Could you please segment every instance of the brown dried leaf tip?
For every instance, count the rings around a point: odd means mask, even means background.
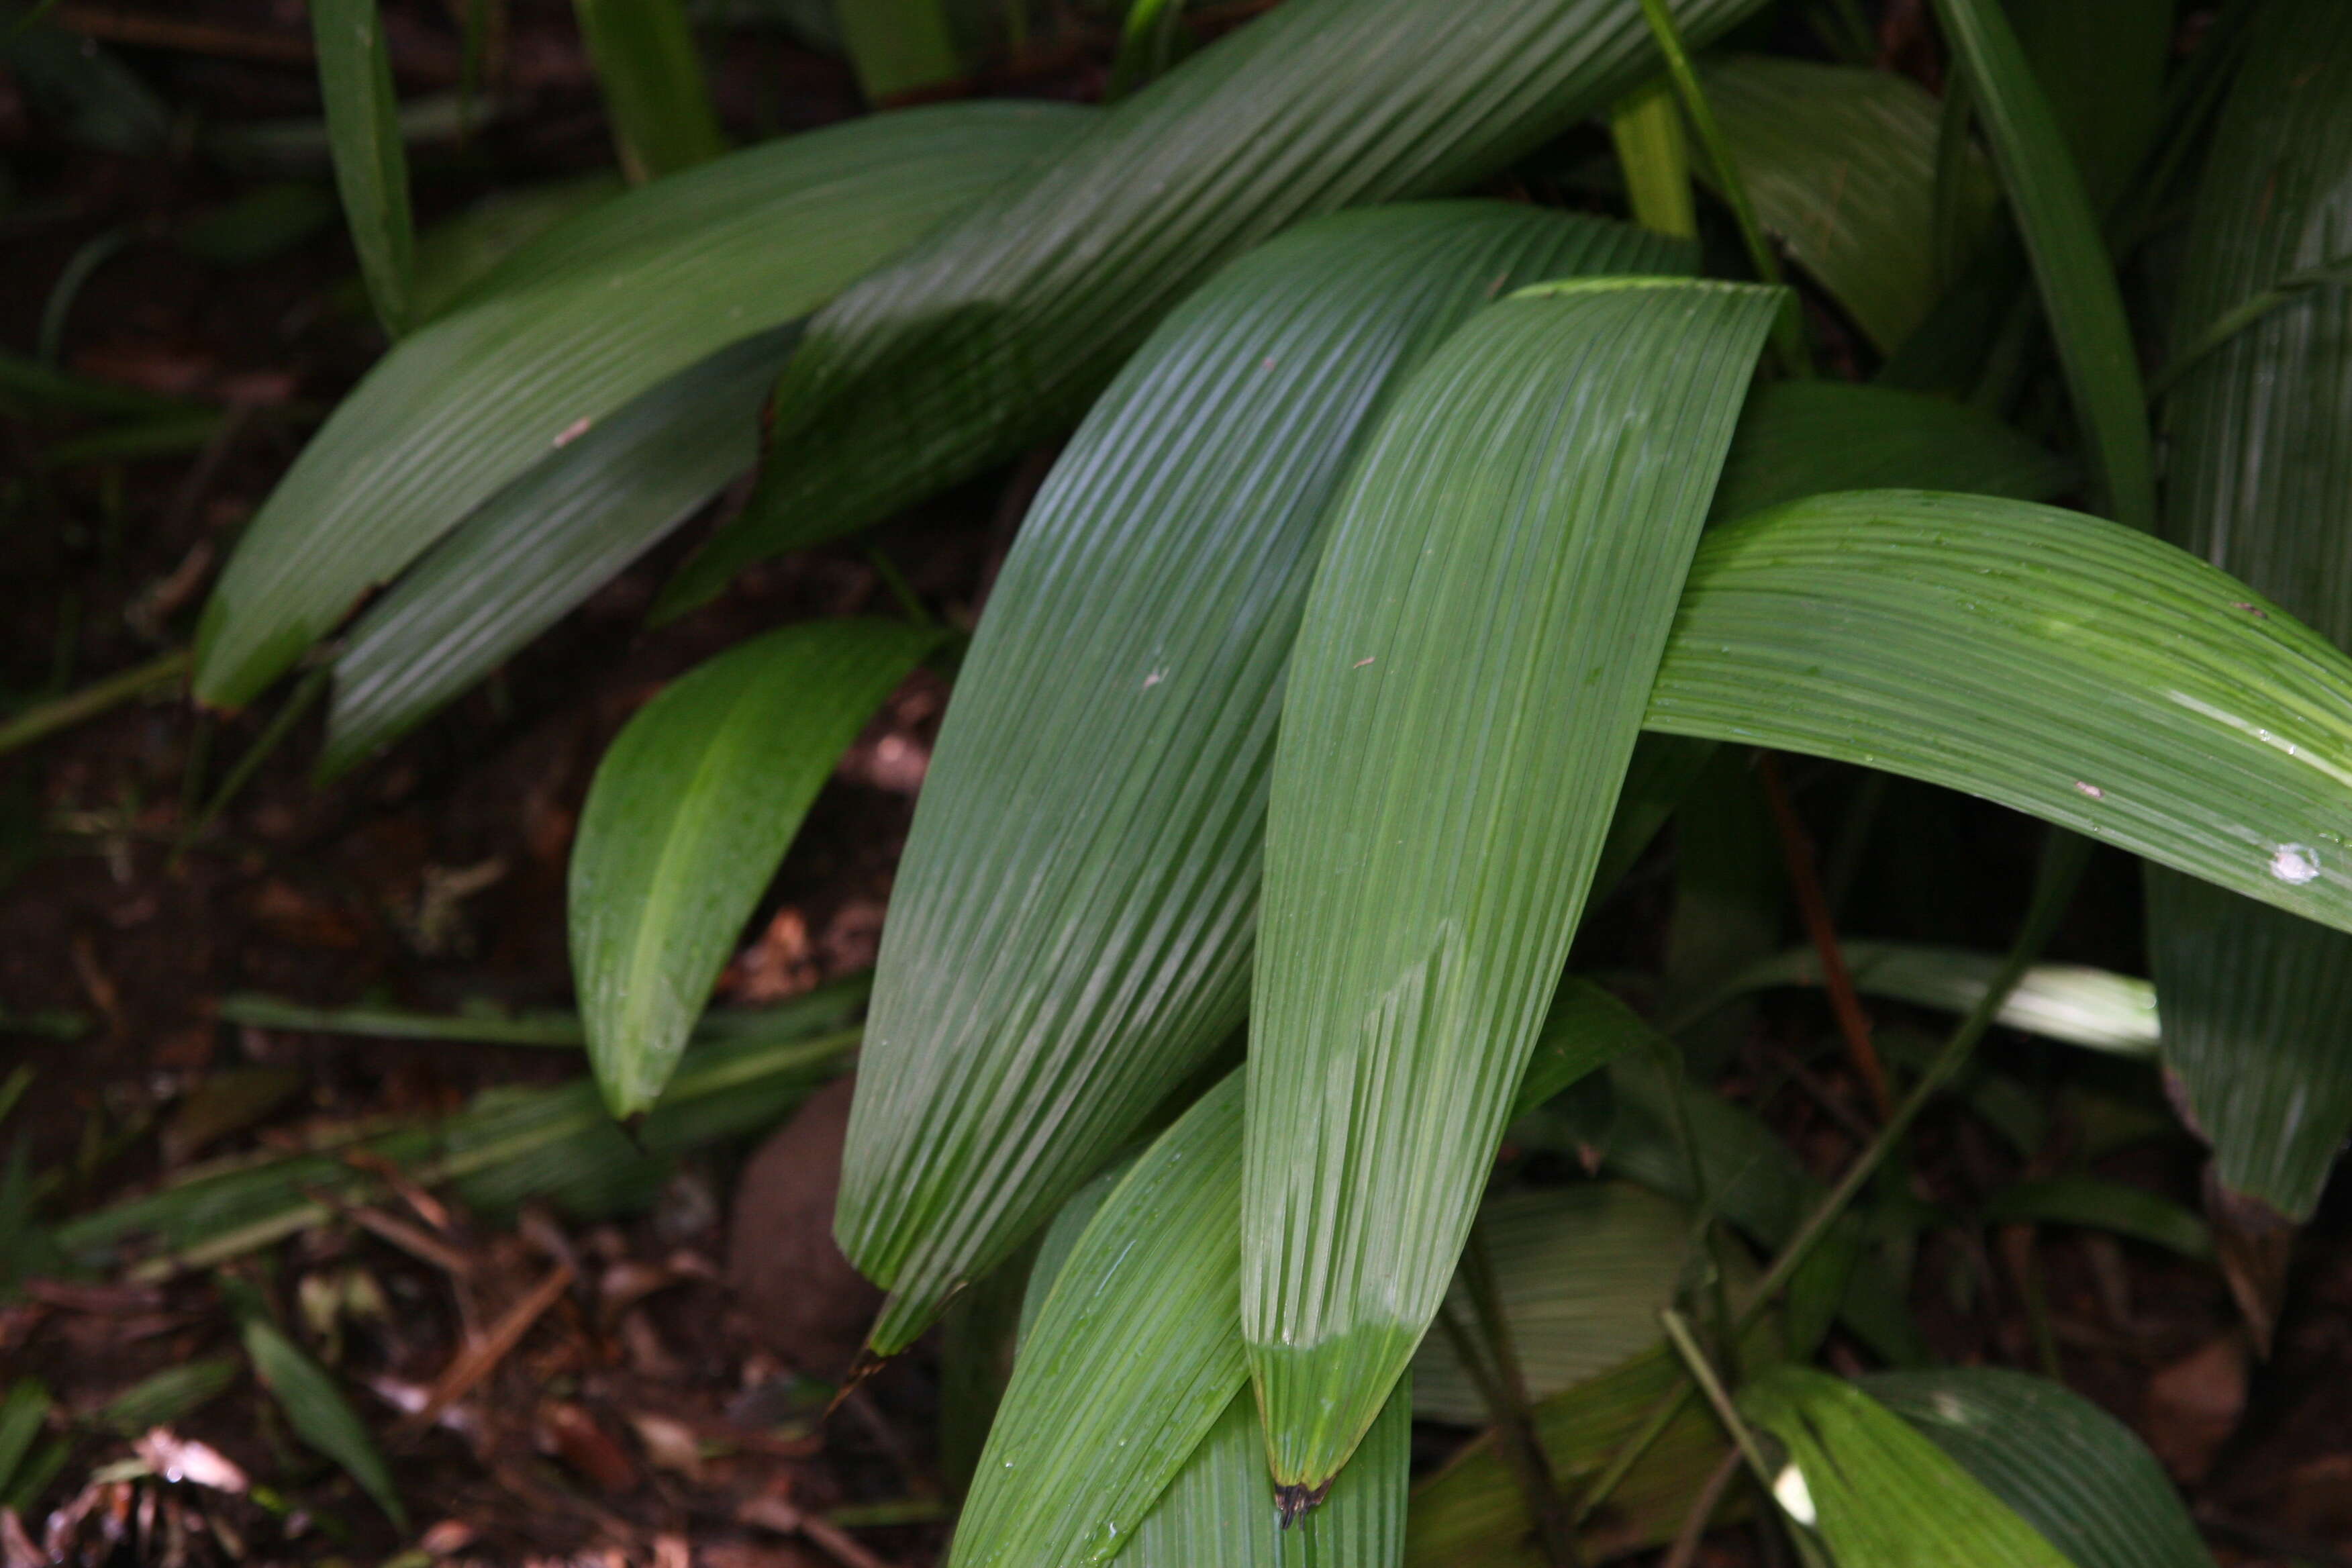
[[[1301,1517],[1321,1504],[1328,1495],[1332,1483],[1327,1480],[1322,1486],[1311,1488],[1302,1485],[1278,1485],[1276,1489],[1276,1502],[1282,1528],[1286,1531]]]

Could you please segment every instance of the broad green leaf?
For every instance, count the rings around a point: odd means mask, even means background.
[[[2033,270],[2077,417],[2099,509],[2128,526],[2151,531],[2156,525],[2155,478],[2144,394],[2134,344],[2114,271],[2091,202],[2046,96],[1997,0],[1935,0],[1936,15],[1967,79],[2011,208]]]
[[[420,233],[416,241],[412,300],[414,318],[420,324],[467,300],[479,282],[547,231],[618,196],[625,188],[619,175],[607,170],[537,184],[500,190]]]
[[[1860,1380],[1863,1390],[1907,1422],[2057,1547],[2075,1568],[2211,1568],[2212,1560],[2173,1487],[2151,1454],[2128,1428],[2081,1397],[2045,1379],[1992,1368],[1956,1368],[1874,1374]]]
[[[409,323],[415,244],[406,160],[398,121],[398,107],[378,0],[310,0],[310,19],[337,184],[352,241],[375,313],[388,334],[398,338]]]
[[[1933,250],[1937,113],[1937,101],[1912,79],[1890,72],[1756,55],[1735,55],[1708,64],[1703,74],[1705,90],[1728,142],[1732,162],[1762,225],[1843,309],[1881,353],[1890,352],[1911,334],[1937,296],[1937,265]],[[1979,229],[1993,206],[1990,172],[1971,162],[1967,227]]]
[[[642,188],[560,225],[500,265],[457,310],[404,341],[374,369],[310,443],[243,536],[199,626],[198,697],[222,706],[247,702],[374,587],[543,458],[573,443],[641,394],[738,340],[799,318],[1087,121],[1087,111],[1054,106],[973,103],[871,117],[746,150]]]
[[[604,754],[584,802],[570,863],[568,901],[571,953],[591,1064],[615,1117],[649,1110],[676,1066],[713,984],[819,788],[880,703],[939,639],[934,630],[869,619],[793,625],[739,645],[677,680],[635,714]]]
[[[2221,1184],[2298,1220],[2310,1215],[2352,1123],[2352,940],[2152,869],[2148,876],[2149,951],[2165,1020],[2164,1058],[2191,1121],[2213,1147]],[[2352,515],[2352,288],[2305,289],[2188,367],[2168,401],[2174,455],[2165,535],[2274,598],[2340,647],[2352,647],[2352,555],[2344,543]],[[2352,234],[2352,11],[2326,4],[2288,3],[2264,7],[2214,135],[2193,214],[2171,339],[2179,355],[2210,325],[2283,279],[2341,257]]]
[[[403,735],[582,603],[751,465],[755,453],[755,413],[794,335],[787,327],[747,338],[639,396],[568,447],[540,463],[481,506],[355,623],[334,662],[335,686],[320,772],[331,776]]]
[[[1658,59],[1635,0],[1487,0],[1466,26],[1456,0],[1293,0],[1202,49],[1107,113],[1083,139],[822,312],[778,384],[761,485],[748,510],[683,568],[662,603],[673,614],[711,596],[746,563],[867,524],[1068,427],[1163,315],[1227,262],[1289,225],[1321,212],[1465,189],[1656,72]],[[1702,43],[1756,8],[1758,0],[1675,0],[1685,34]]]
[[[1477,1218],[1528,1393],[1538,1402],[1601,1374],[1661,1342],[1657,1311],[1674,1302],[1693,1243],[1692,1217],[1685,1206],[1623,1183],[1589,1183],[1513,1193],[1488,1200]],[[1424,1339],[1413,1363],[1414,1413],[1419,1417],[1474,1426],[1490,1419],[1488,1405],[1443,1334]],[[1451,1293],[1459,1311],[1469,1312],[1466,1291],[1457,1280]]]
[[[681,0],[574,0],[575,14],[601,85],[605,110],[624,170],[633,183],[641,183],[715,158],[726,151],[693,31]]]
[[[1680,110],[1669,82],[1656,79],[1633,91],[1611,107],[1609,121],[1612,142],[1624,175],[1629,206],[1633,219],[1646,228],[1675,237],[1695,239],[1697,232],[1690,157]]]
[[[2000,1026],[2082,1047],[2128,1056],[2147,1056],[2156,1051],[2158,1031],[2156,988],[2147,981],[2085,966],[2045,963],[2030,968],[2003,1001],[1994,1017]],[[1862,993],[1964,1015],[1977,1005],[2001,966],[2000,955],[1944,947],[1873,941],[1846,941],[1841,946],[1853,985]],[[1790,949],[1754,964],[1726,987],[1728,993],[1775,984],[1822,984],[1818,949]]]
[[[903,1347],[957,1285],[1016,1246],[1242,1024],[1255,910],[1265,785],[1286,668],[1332,496],[1393,384],[1501,287],[1573,272],[1680,268],[1688,249],[1619,226],[1488,203],[1444,203],[1328,216],[1272,242],[1213,279],[1150,339],[1071,440],[1023,525],[958,678],[896,882],[845,1163],[838,1234],[850,1258],[896,1294],[873,1338],[878,1351]]]
[[[2021,1183],[1998,1194],[1980,1212],[1990,1223],[2048,1223],[2103,1229],[2141,1239],[2196,1260],[2210,1261],[2214,1250],[2207,1223],[2188,1210],[2142,1189],[2093,1176],[2079,1173]]]
[[[946,82],[962,74],[963,69],[941,0],[832,0],[842,44],[857,76],[859,89],[869,103],[878,104],[908,91]]]
[[[1741,285],[1622,279],[1543,285],[1475,316],[1403,385],[1342,489],[1292,662],[1268,806],[1263,922],[1253,987],[1248,1154],[1243,1223],[1243,1316],[1278,1485],[1314,1490],[1337,1475],[1425,1330],[1446,1287],[1591,879],[1716,474],[1780,291]]]
[[[1927,1437],[1851,1384],[1809,1369],[1781,1364],[1751,1382],[1738,1398],[1744,1415],[1783,1444],[1790,1464],[1773,1488],[1781,1507],[1801,1524],[1818,1530],[1841,1568],[1922,1568],[1927,1564],[1968,1564],[1969,1568],[2076,1568],[2045,1537]]]
[[[407,1530],[406,1513],[386,1466],[369,1432],[335,1385],[334,1379],[263,1317],[253,1316],[243,1323],[242,1342],[258,1381],[270,1394],[303,1443],[333,1460],[348,1473],[401,1531]]]
[[[2352,660],[2232,578],[2157,540],[2077,513],[1990,498],[1884,491],[1812,498],[1710,532],[1699,549],[1644,720],[1650,729],[1832,757],[1976,794],[2340,929],[2352,929],[2352,842],[2344,816],[2352,781]]]
[[[1712,518],[1736,519],[1782,502],[1834,491],[1900,487],[2048,500],[2072,486],[2076,470],[1991,416],[1944,398],[1823,378],[1766,384],[1750,394],[1714,497]]]

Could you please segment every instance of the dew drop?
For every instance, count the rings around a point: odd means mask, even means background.
[[[2316,852],[2305,845],[2284,844],[2278,847],[2270,861],[2270,872],[2275,879],[2292,885],[2306,884],[2317,878],[2320,872],[2320,865]]]

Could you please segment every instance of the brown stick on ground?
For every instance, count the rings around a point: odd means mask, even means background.
[[[1815,865],[1813,847],[1790,801],[1772,752],[1759,753],[1759,773],[1780,837],[1787,868],[1810,938],[1817,951],[1835,1016],[1856,1069],[1864,1080],[1881,1121],[1891,1114],[1892,1102],[1884,1070],[1872,1040],[1870,1021],[1864,1012],[1841,951]]]
[[[471,1391],[513,1350],[541,1314],[555,1302],[576,1278],[570,1265],[560,1263],[485,1333],[466,1344],[435,1383],[423,1406],[402,1422],[397,1434],[405,1439],[420,1435],[446,1409]]]

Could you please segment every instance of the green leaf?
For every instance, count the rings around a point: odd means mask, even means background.
[[[1988,1367],[1878,1373],[1861,1379],[1862,1389],[1932,1441],[1943,1453],[2042,1534],[2076,1568],[2211,1568],[2212,1561],[2179,1496],[2157,1461],[2129,1429],[2083,1398],[2045,1379]]]
[[[761,485],[749,509],[680,571],[657,613],[677,613],[708,598],[750,561],[861,527],[1067,428],[1164,314],[1224,264],[1286,226],[1322,211],[1465,189],[1656,72],[1657,56],[1633,0],[1491,0],[1465,27],[1454,0],[1293,0],[1202,49],[1107,113],[1083,139],[825,310],[779,382]],[[1677,0],[1685,33],[1702,43],[1756,8],[1758,0]]]
[[[420,233],[416,242],[412,300],[415,321],[425,323],[467,300],[478,284],[515,254],[551,229],[618,196],[625,188],[620,177],[609,170],[536,184],[502,189]]]
[[[783,328],[747,338],[646,393],[486,501],[355,623],[334,662],[335,684],[320,773],[330,777],[404,734],[589,597],[751,464],[755,450],[754,423],[761,398],[789,350],[794,329]]]
[[[263,1317],[251,1316],[242,1324],[242,1342],[258,1381],[271,1394],[299,1437],[307,1445],[330,1458],[351,1476],[401,1531],[408,1529],[406,1513],[386,1466],[368,1431],[335,1385],[334,1379]]]
[[[869,104],[880,104],[907,92],[947,82],[964,73],[941,0],[831,0],[843,47],[857,76],[859,89]]]
[[[591,1063],[615,1117],[650,1109],[677,1064],[716,979],[820,787],[877,706],[940,638],[936,630],[868,619],[792,625],[739,645],[673,683],[632,718],[602,759],[583,806],[570,864],[568,903],[571,952]]]
[[[694,32],[680,0],[575,0],[575,14],[602,88],[604,107],[623,168],[632,183],[642,183],[719,156],[728,149],[709,91]]]
[[[2092,205],[2053,110],[2000,7],[2000,0],[1935,0],[1936,15],[1967,79],[2014,218],[2030,258],[2078,420],[2098,508],[2130,527],[2151,531],[2157,522],[2154,470],[2140,372],[2117,283]]]
[[[1924,318],[1937,294],[1933,218],[1938,110],[1936,100],[1910,79],[1889,72],[1756,55],[1737,55],[1706,64],[1704,88],[1730,147],[1732,162],[1762,225],[1845,310],[1882,353],[1902,343]],[[1990,172],[1971,163],[1967,227],[1979,229],[1994,206]]]
[[[1650,729],[1832,757],[1976,794],[2341,929],[2352,929],[2352,846],[2343,821],[2352,774],[2352,660],[2231,577],[2158,541],[2077,513],[1990,498],[1885,491],[1812,498],[1708,533],[1697,554],[1644,721]]]
[[[1853,1384],[1809,1369],[1781,1364],[1752,1381],[1738,1398],[1743,1414],[1784,1444],[1790,1462],[1773,1489],[1783,1509],[1801,1523],[1817,1528],[1841,1568],[1909,1568],[1925,1563],[1969,1564],[1969,1568],[2077,1568],[2029,1523],[1925,1436]]]
[[[1263,921],[1253,992],[1242,1310],[1279,1485],[1313,1490],[1339,1472],[1426,1328],[1444,1293],[1580,911],[1711,487],[1781,291],[1739,285],[1620,279],[1544,285],[1476,315],[1403,385],[1341,492],[1291,665],[1268,807]]]
[[[2161,128],[2165,102],[2165,78],[2175,39],[2175,0],[2002,0],[2021,49],[2044,93],[2096,211],[2105,212],[2122,192]]]
[[[1692,1217],[1685,1206],[1627,1183],[1592,1183],[1507,1194],[1485,1204],[1478,1220],[1528,1392],[1538,1402],[1593,1378],[1661,1342],[1657,1311],[1673,1303],[1692,1248]],[[1488,1405],[1443,1334],[1424,1339],[1413,1363],[1414,1412],[1421,1418],[1482,1426],[1489,1417]],[[1451,1293],[1462,1310],[1468,1311],[1465,1289],[1457,1279]]]
[[[1763,384],[1750,394],[1715,495],[1711,516],[1727,521],[1785,502],[1828,492],[1899,487],[2047,500],[2073,486],[2076,470],[1989,414],[1945,399],[1876,386],[1823,379]]]
[[[1609,121],[1612,142],[1624,175],[1629,206],[1635,221],[1654,231],[1677,238],[1696,238],[1697,231],[1695,203],[1691,188],[1692,166],[1679,108],[1669,82],[1656,79],[1628,94],[1611,107]]]
[[[46,1387],[37,1378],[27,1376],[18,1378],[10,1387],[5,1401],[0,1403],[0,1493],[5,1495],[46,1423],[53,1403]]]
[[[1086,121],[1087,111],[1050,106],[975,103],[875,116],[746,150],[637,190],[551,228],[478,284],[464,306],[404,342],[374,369],[306,448],[246,532],[199,626],[198,697],[215,705],[248,702],[373,587],[551,452],[566,447],[642,394],[733,342],[797,319]]]
[[[1988,1223],[2051,1223],[2102,1229],[2147,1241],[2195,1260],[2210,1260],[2213,1254],[2211,1236],[2204,1221],[2186,1209],[2141,1189],[2093,1176],[2079,1173],[2017,1184],[1998,1194],[1981,1211]]]
[[[236,1380],[242,1364],[233,1354],[203,1357],[173,1365],[147,1376],[104,1405],[97,1413],[98,1424],[119,1436],[136,1436],[154,1426],[180,1421],[224,1394]]]
[[[310,13],[338,189],[371,301],[387,334],[398,338],[409,322],[415,242],[406,161],[398,119],[398,106],[378,0],[311,0]]]
[[[2149,953],[2165,1020],[2164,1059],[2193,1124],[2212,1145],[2221,1184],[2297,1220],[2310,1216],[2352,1123],[2352,940],[2152,870],[2147,880]],[[2352,557],[2344,549],[2352,411],[2352,288],[2308,289],[2186,369],[2169,400],[2174,457],[2165,534],[2302,616],[2339,647],[2352,646]],[[2272,5],[2259,14],[2236,84],[2217,124],[2192,217],[2172,338],[2179,354],[2210,323],[2284,279],[2342,255],[2352,219],[2352,16],[2337,5]]]
[[[1487,203],[1407,205],[1318,219],[1233,265],[1169,319],[1104,396],[1050,474],[997,580],[941,730],[897,879],[845,1160],[838,1231],[847,1256],[895,1294],[872,1340],[886,1353],[911,1341],[950,1290],[1017,1246],[1242,1025],[1255,911],[1265,784],[1286,668],[1332,497],[1394,383],[1502,286],[1571,272],[1675,266],[1688,251],[1622,226]]]

